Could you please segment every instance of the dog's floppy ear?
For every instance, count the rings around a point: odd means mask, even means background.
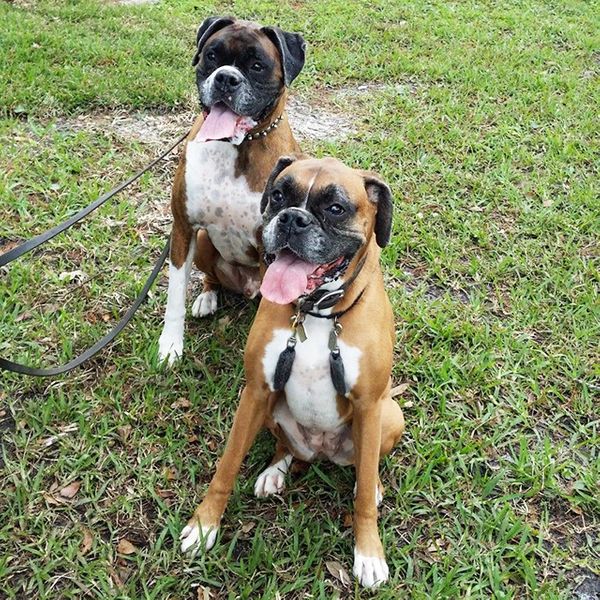
[[[283,31],[278,27],[264,27],[260,30],[265,33],[270,40],[275,44],[282,58],[282,62],[285,86],[289,86],[303,68],[305,61],[305,56],[306,42],[300,34]]]
[[[219,30],[229,25],[234,23],[234,19],[230,17],[208,17],[203,21],[198,30],[196,38],[196,51],[192,60],[192,66],[196,66],[199,61],[201,51],[207,40],[215,33]]]
[[[389,243],[391,235],[393,207],[392,193],[388,185],[382,181],[378,174],[366,171],[361,171],[364,181],[365,187],[369,200],[377,205],[377,210],[375,224],[375,234],[377,243],[382,249]]]
[[[263,214],[267,206],[273,183],[279,174],[286,168],[296,161],[296,158],[291,156],[283,156],[279,158],[268,179],[261,199],[260,208],[261,215]]]

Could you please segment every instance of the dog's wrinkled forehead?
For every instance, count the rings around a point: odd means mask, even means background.
[[[262,30],[258,24],[243,21],[234,23],[214,33],[207,41],[201,53],[217,52],[221,63],[241,67],[256,61],[262,62],[268,70],[278,77],[283,77],[280,55],[275,45]]]
[[[303,205],[308,209],[311,204],[327,200],[343,200],[350,204],[357,206],[367,201],[363,179],[355,170],[348,167],[336,159],[327,158],[297,161],[285,169],[274,182],[274,187],[281,189],[287,199],[297,205]]]

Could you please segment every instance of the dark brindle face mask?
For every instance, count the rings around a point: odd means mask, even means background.
[[[303,38],[298,34],[283,31],[275,27],[262,27],[254,23],[239,21],[226,17],[211,17],[203,22],[197,33],[197,48],[192,63],[196,70],[196,82],[205,119],[198,136],[198,141],[225,140],[240,143],[244,138],[245,134],[269,115],[287,87],[299,73],[304,64],[305,46]]]
[[[267,267],[261,288],[262,296],[275,303],[289,304],[321,287],[344,277],[349,266],[374,232],[379,246],[388,242],[391,225],[391,195],[387,186],[372,175],[350,169],[333,159],[312,159],[295,161],[291,158],[285,157],[280,159],[267,183],[261,204],[263,215],[263,242]]]

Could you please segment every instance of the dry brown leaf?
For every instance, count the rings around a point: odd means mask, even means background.
[[[178,475],[177,471],[172,467],[166,467],[163,472],[164,476],[167,480],[168,481],[172,481],[177,479]]]
[[[64,498],[71,499],[77,494],[79,490],[81,485],[81,481],[75,481],[60,490],[59,494]]]
[[[347,572],[341,564],[337,561],[327,561],[325,564],[327,569],[331,575],[340,581],[345,587],[350,585],[350,580],[349,576]]]
[[[169,490],[158,488],[156,488],[156,492],[159,497],[165,499],[171,498],[171,497],[175,496],[175,492],[173,490]]]
[[[89,279],[87,274],[81,270],[73,270],[75,271],[63,272],[59,274],[59,281],[65,281],[65,280],[70,282],[74,281],[77,283],[82,283]]]
[[[344,516],[343,525],[343,527],[347,528],[352,527],[353,523],[353,518],[352,513],[348,512],[346,512]]]
[[[197,588],[197,599],[200,600],[210,600],[211,596],[210,590],[206,587],[201,585]]]
[[[117,552],[121,554],[128,555],[135,553],[137,550],[136,546],[126,539],[122,538],[119,542],[117,546]]]
[[[241,531],[246,534],[250,532],[255,526],[255,522],[250,521],[250,522],[247,523],[243,525],[242,524]]]
[[[121,442],[124,443],[126,442],[130,435],[132,430],[132,426],[130,425],[125,425],[117,427],[117,432],[119,436]]]
[[[19,315],[15,318],[15,322],[20,322],[31,319],[35,315],[30,311],[25,311]]]
[[[88,553],[92,547],[93,541],[93,536],[90,530],[84,527],[83,530],[83,538],[79,549],[82,555],[84,555]]]
[[[8,242],[4,244],[5,245],[0,244],[0,253],[3,253],[8,252],[19,245],[19,242],[15,241],[13,242]]]
[[[171,408],[175,409],[178,408],[189,408],[191,405],[189,399],[181,397],[183,398],[180,398],[171,404]]]
[[[108,571],[113,581],[117,588],[122,589],[124,585],[123,582],[120,577],[116,570],[109,566]]]
[[[410,383],[406,382],[398,385],[391,389],[390,394],[392,398],[402,395],[409,387]]]
[[[42,492],[43,497],[47,503],[47,504],[56,506],[61,505],[65,503],[65,500],[61,501],[51,494],[47,492]]]

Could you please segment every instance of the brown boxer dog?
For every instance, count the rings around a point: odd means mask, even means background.
[[[257,478],[254,491],[259,498],[284,491],[284,478],[294,457],[309,462],[326,458],[340,465],[356,465],[354,529],[355,534],[354,573],[363,586],[374,587],[387,580],[389,573],[377,527],[377,510],[383,491],[378,475],[379,458],[390,452],[404,431],[403,412],[390,395],[394,332],[392,309],[385,290],[379,261],[380,249],[388,243],[391,231],[392,201],[389,187],[375,174],[350,169],[335,159],[303,159],[281,158],[269,179],[262,201],[266,270],[261,287],[262,299],[244,351],[246,382],[225,449],[204,499],[181,534],[181,551],[195,551],[213,546],[225,507],[243,460],[262,425],[270,429],[278,443],[270,466]]]
[[[261,224],[260,201],[265,184],[279,156],[300,151],[290,129],[285,111],[287,88],[303,68],[305,56],[305,42],[299,34],[225,17],[211,17],[202,22],[197,35],[197,48],[193,60],[202,113],[194,123],[183,150],[173,184],[171,205],[173,217],[170,257],[168,297],[163,329],[159,342],[159,358],[173,363],[183,352],[186,289],[193,261],[205,275],[203,290],[192,306],[193,316],[207,316],[217,310],[217,289],[219,285],[250,297],[257,295],[260,285],[258,243],[258,232]]]

